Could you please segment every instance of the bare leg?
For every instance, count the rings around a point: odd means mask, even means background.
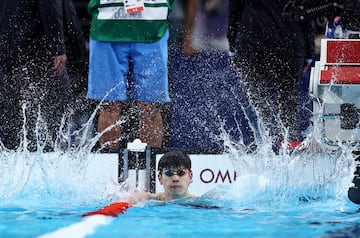
[[[156,106],[155,104],[150,103],[138,102],[139,110],[140,125],[139,130],[139,136],[141,141],[146,143],[150,146],[155,147],[161,147],[163,138],[163,122],[160,110]]]
[[[109,105],[103,106],[100,112],[98,120],[97,128],[98,132],[100,132],[104,130],[108,127],[115,124],[120,119],[122,111],[122,104],[120,103],[110,103]],[[114,150],[119,149],[120,143],[121,129],[121,125],[117,125],[109,131],[103,134],[99,139],[100,144],[103,145],[106,143],[105,148],[108,149],[112,149]]]

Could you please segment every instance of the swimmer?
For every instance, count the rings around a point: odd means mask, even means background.
[[[179,151],[171,151],[164,154],[160,159],[158,165],[158,178],[160,183],[164,188],[164,192],[160,192],[155,194],[148,192],[143,192],[135,193],[124,200],[129,203],[133,205],[142,201],[149,200],[171,201],[171,200],[190,197],[191,198],[197,197],[189,192],[189,186],[192,182],[193,174],[191,168],[191,161],[189,157],[186,153]]]
[[[193,174],[191,168],[191,161],[189,157],[186,153],[179,151],[171,151],[164,154],[160,159],[158,165],[158,178],[160,183],[164,188],[164,192],[155,193],[145,192],[137,192],[128,196],[120,202],[115,202],[96,211],[90,212],[83,214],[84,217],[94,215],[116,216],[121,213],[122,213],[132,206],[147,200],[172,201],[178,199],[189,198],[193,198],[197,197],[189,192],[189,186],[192,182]]]

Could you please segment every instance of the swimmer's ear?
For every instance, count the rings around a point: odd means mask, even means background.
[[[162,177],[162,173],[159,173],[158,175],[158,179],[161,185],[163,185]]]
[[[192,183],[193,182],[192,178],[193,180],[193,173],[191,169],[189,175],[191,181],[189,182]]]

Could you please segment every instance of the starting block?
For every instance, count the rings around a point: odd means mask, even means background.
[[[155,168],[155,161],[151,155],[151,149],[146,143],[142,143],[139,139],[135,139],[134,141],[127,144],[127,148],[122,150],[119,155],[119,173],[118,182],[121,183],[128,179],[129,177],[134,178],[131,182],[130,186],[135,188],[139,191],[154,191],[156,172],[153,168]]]
[[[311,69],[309,91],[311,96],[315,99],[313,105],[313,113],[316,118],[321,118],[322,128],[322,133],[321,137],[323,142],[328,146],[330,150],[336,150],[340,143],[346,143],[354,146],[355,150],[359,150],[360,142],[360,122],[359,124],[360,111],[360,40],[356,39],[322,39],[321,44],[321,50],[320,61],[315,62],[315,66]]]

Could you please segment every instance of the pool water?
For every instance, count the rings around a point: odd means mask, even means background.
[[[277,203],[254,203],[222,202],[216,205],[203,207],[172,203],[148,202],[139,207],[132,207],[122,214],[115,218],[110,218],[109,224],[96,227],[93,233],[85,237],[140,237],[144,236],[151,237],[274,237],[357,237],[360,220],[358,208],[346,200],[320,199],[316,201],[300,201],[296,203],[281,201]],[[0,237],[36,237],[80,222],[85,219],[79,216],[86,211],[93,210],[93,206],[73,206],[69,207],[35,207],[31,208],[9,207],[0,207],[1,224]],[[73,233],[71,237],[83,237]]]
[[[281,204],[279,206],[253,205],[233,206],[230,204],[221,208],[196,208],[189,206],[184,206],[173,204],[169,204],[160,207],[156,206],[149,206],[142,208],[133,208],[113,221],[109,226],[104,226],[98,229],[95,235],[89,237],[139,237],[145,235],[152,237],[261,237],[309,237],[330,236],[331,232],[335,233],[337,229],[340,230],[352,225],[355,219],[359,221],[357,213],[350,215],[339,209],[329,212],[328,207],[325,209],[324,205],[329,205],[329,203],[319,203],[293,206]]]

